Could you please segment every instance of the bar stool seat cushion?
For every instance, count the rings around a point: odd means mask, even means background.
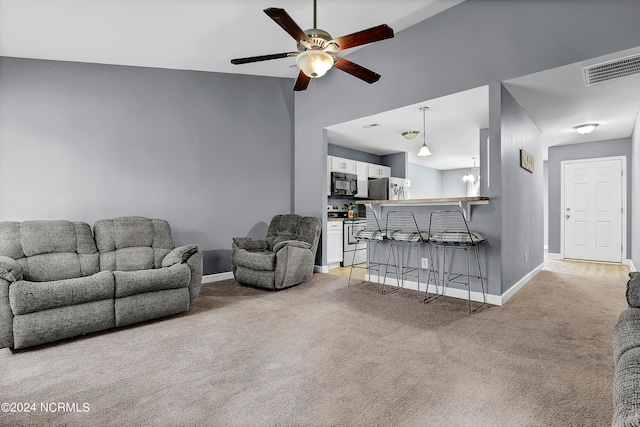
[[[363,229],[357,231],[353,234],[356,239],[364,239],[382,241],[386,237],[386,233],[384,231],[373,229]]]
[[[429,237],[428,232],[418,231],[395,230],[387,232],[388,238],[395,241],[410,242],[414,242],[427,241]]]
[[[433,233],[429,237],[430,241],[437,244],[459,245],[461,246],[478,244],[479,243],[486,240],[486,237],[481,233],[474,231],[470,232],[453,230],[448,230],[443,232]]]

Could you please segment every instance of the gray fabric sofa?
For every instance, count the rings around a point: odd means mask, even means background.
[[[640,426],[640,272],[630,272],[630,279],[627,284],[626,298],[629,307],[621,313],[614,330],[613,349],[614,378],[613,385],[614,412],[612,426],[617,427],[636,427]]]
[[[195,244],[175,248],[168,221],[138,217],[122,217],[96,222],[93,232],[87,223],[60,220],[13,222],[0,222],[0,348],[8,347],[18,349],[179,313],[188,310],[199,293],[202,275],[202,256]]]
[[[265,239],[258,239],[247,237],[239,237],[233,238],[232,249],[232,265],[235,281],[253,286],[271,289],[284,289],[298,284],[312,277],[321,228],[321,224],[318,218],[293,214],[274,215],[271,221]]]

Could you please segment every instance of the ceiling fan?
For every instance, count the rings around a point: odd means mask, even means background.
[[[242,64],[289,57],[296,57],[296,64],[300,70],[294,89],[296,91],[306,90],[311,79],[321,77],[334,66],[370,84],[379,80],[380,75],[334,53],[358,46],[394,37],[393,29],[384,24],[334,39],[328,32],[317,28],[316,0],[314,0],[314,9],[313,28],[303,31],[284,9],[278,8],[268,8],[263,11],[297,41],[297,52],[288,52],[243,58],[232,59],[231,64]]]

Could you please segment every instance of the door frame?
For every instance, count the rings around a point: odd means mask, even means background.
[[[620,160],[622,173],[621,180],[622,189],[621,202],[623,213],[622,212],[621,231],[622,234],[621,239],[622,244],[621,253],[621,264],[628,264],[627,253],[627,222],[628,218],[627,199],[627,160],[626,156],[613,156],[606,157],[579,159],[561,161],[561,203],[560,218],[561,230],[560,235],[561,239],[560,254],[561,259],[565,259],[565,222],[564,218],[565,212],[565,165],[570,164],[592,162],[611,160]]]

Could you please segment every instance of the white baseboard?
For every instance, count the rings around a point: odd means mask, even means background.
[[[564,257],[559,253],[547,253],[547,258],[550,259],[564,259]]]
[[[329,273],[329,267],[328,265],[324,265],[320,266],[318,265],[314,265],[314,272],[323,273]]]
[[[234,272],[222,272],[224,273],[220,273],[208,275],[203,276],[202,279],[201,283],[210,283],[234,278],[233,273]]]
[[[487,303],[498,306],[505,304],[515,293],[525,285],[537,274],[544,269],[544,263],[541,264],[521,279],[509,289],[501,295],[486,294],[486,298]],[[467,289],[462,289],[447,287],[445,291],[445,295],[455,298],[465,299],[469,299],[469,293]],[[475,302],[483,302],[483,292],[471,290],[470,299]],[[404,289],[418,290],[418,283],[414,281],[405,280],[404,285]],[[399,281],[395,278],[387,277],[386,285],[390,285],[397,286]],[[377,283],[380,278],[376,275],[366,275],[365,279],[372,282]],[[428,291],[430,293],[436,292],[436,286],[430,283]],[[425,285],[421,283],[420,292],[424,292]],[[485,287],[487,285],[485,280]]]
[[[510,288],[500,296],[501,300],[501,305],[507,302],[512,296],[532,279],[537,274],[544,269],[544,262],[526,275]]]
[[[637,271],[637,270],[632,260],[628,259],[630,260],[626,260],[628,261],[627,265],[629,265],[630,269],[632,272]]]

